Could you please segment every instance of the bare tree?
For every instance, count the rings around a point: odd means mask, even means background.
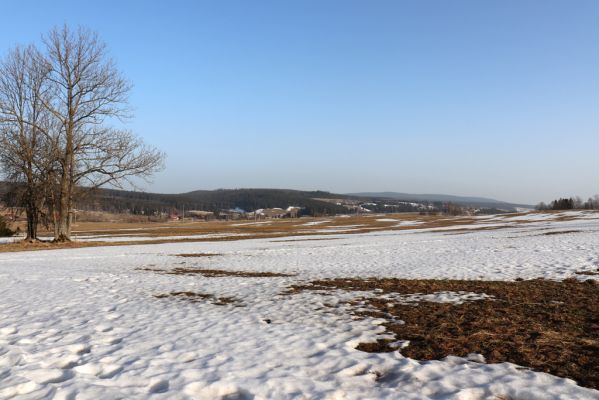
[[[94,187],[109,184],[118,186],[125,182],[133,183],[131,177],[147,178],[163,166],[164,155],[154,148],[145,145],[143,141],[128,131],[112,128],[109,123],[130,117],[127,102],[131,86],[122,76],[106,53],[106,48],[95,33],[82,28],[74,32],[65,26],[52,30],[44,39],[46,52],[41,61],[47,72],[47,79],[52,90],[52,97],[44,102],[44,106],[58,122],[59,128],[57,161],[60,168],[57,175],[57,191],[56,208],[57,216],[55,241],[70,241],[72,216],[76,190],[79,186]]]
[[[88,189],[106,185],[121,187],[125,182],[135,186],[134,177],[146,179],[163,166],[164,154],[146,144],[131,132],[112,127],[111,123],[122,121],[130,116],[127,104],[130,85],[122,76],[106,53],[106,47],[93,32],[80,28],[75,32],[66,26],[52,30],[44,39],[45,53],[40,53],[33,45],[25,49],[17,48],[10,52],[0,66],[0,163],[7,178],[22,188],[22,201],[27,212],[28,225],[27,238],[34,240],[37,236],[37,226],[41,218],[53,221],[56,241],[70,240],[72,215],[76,196]]]
[[[27,219],[27,239],[32,241],[37,239],[37,229],[44,205],[45,192],[48,187],[48,178],[54,162],[54,146],[51,139],[52,121],[43,104],[47,100],[48,90],[45,84],[46,72],[37,62],[39,56],[36,49],[31,46],[26,48],[14,48],[0,64],[0,164],[2,165],[5,177],[16,185],[20,202],[25,208]]]
[[[536,210],[543,211],[548,210],[549,208],[545,202],[540,202],[535,208]]]

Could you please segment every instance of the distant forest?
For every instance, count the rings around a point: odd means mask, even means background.
[[[586,201],[583,201],[580,197],[560,198],[552,201],[548,204],[542,202],[537,205],[536,209],[541,211],[546,210],[560,210],[583,209],[599,209],[599,195],[597,195],[592,198],[590,198]]]
[[[330,193],[322,191],[315,191],[309,192],[290,190],[268,189],[242,189],[203,191],[197,191],[180,194],[164,194],[108,189],[96,189],[90,190],[78,189],[84,193],[78,199],[76,206],[77,210],[90,211],[101,211],[113,213],[126,213],[136,215],[159,215],[167,213],[180,213],[184,210],[199,210],[216,212],[237,208],[247,211],[253,211],[257,209],[294,206],[302,207],[301,215],[331,215],[341,213],[347,213],[348,209],[343,206],[314,198],[325,199],[334,197]],[[6,183],[0,182],[0,194],[4,203],[8,206],[15,207],[18,203],[18,190]],[[341,195],[334,195],[335,199]]]
[[[314,199],[331,197],[330,193],[318,191],[312,192],[306,192],[290,190],[264,189],[243,189],[204,191],[197,191],[181,194],[160,194],[102,189],[86,197],[84,201],[78,204],[78,208],[84,210],[99,210],[118,213],[127,212],[134,214],[156,215],[160,213],[177,212],[184,210],[200,210],[216,212],[237,208],[252,212],[256,209],[295,206],[303,207],[302,214],[309,215],[335,214],[347,212],[347,208],[335,204]]]
[[[399,199],[373,197],[369,198],[351,195],[336,194],[323,191],[303,191],[283,189],[238,189],[202,190],[179,194],[164,194],[108,189],[95,189],[91,190],[80,188],[75,208],[82,211],[98,211],[121,214],[156,216],[168,214],[180,214],[184,211],[198,210],[214,212],[217,216],[221,212],[233,209],[242,209],[249,212],[266,208],[286,208],[290,206],[302,207],[299,215],[316,216],[366,212],[385,213],[411,212],[428,213],[438,213],[458,215],[466,213],[491,214],[516,211],[513,207],[503,204],[494,205],[490,204],[485,208],[475,207],[471,204],[460,204],[436,201],[407,201]],[[0,200],[9,207],[17,207],[19,203],[19,188],[4,182],[0,182]]]

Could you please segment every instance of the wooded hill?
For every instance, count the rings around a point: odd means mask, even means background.
[[[466,207],[503,210],[506,211],[514,211],[518,208],[533,209],[532,205],[512,203],[502,201],[483,197],[460,196],[441,194],[414,194],[394,192],[362,192],[360,193],[349,193],[346,195],[364,198],[390,199],[395,200],[421,202],[428,202],[438,204],[442,204],[451,203]]]
[[[100,211],[141,215],[155,215],[163,213],[180,213],[184,210],[201,210],[215,212],[238,208],[248,211],[265,208],[296,206],[303,208],[301,215],[325,215],[344,214],[354,212],[357,205],[361,204],[372,212],[418,212],[424,209],[442,211],[446,202],[423,199],[417,200],[412,196],[406,195],[406,199],[396,198],[383,194],[354,194],[350,195],[336,194],[324,191],[304,191],[284,189],[235,189],[201,190],[178,194],[165,194],[109,189],[95,189],[79,199],[76,205],[76,209],[88,211]],[[469,199],[452,198],[454,204],[466,207],[484,208],[487,213],[513,211],[515,205],[508,203],[491,201],[480,205]],[[17,199],[7,195],[11,190],[11,185],[0,181],[0,196],[7,205],[17,206]]]
[[[163,194],[103,189],[97,189],[77,204],[77,209],[88,210],[98,210],[118,213],[123,212],[129,212],[135,214],[153,215],[157,213],[181,212],[183,209],[190,210],[218,211],[238,208],[248,211],[265,208],[296,206],[303,208],[302,215],[316,215],[346,213],[348,208],[314,198],[330,198],[334,196],[330,193],[321,191],[302,191],[278,189],[224,189],[211,191],[202,190],[179,194]],[[335,199],[340,195],[334,195]]]

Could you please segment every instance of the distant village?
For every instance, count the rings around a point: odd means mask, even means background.
[[[168,220],[175,221],[183,219],[202,220],[237,220],[241,219],[254,220],[291,218],[298,218],[302,216],[311,216],[305,212],[307,208],[298,206],[289,206],[286,208],[263,208],[252,211],[245,210],[238,207],[230,209],[225,209],[217,211],[191,210],[180,210],[174,211],[168,214]],[[358,200],[346,199],[326,199],[318,198],[317,200],[322,201],[344,207],[348,214],[358,214],[381,213],[429,211],[433,212],[436,208],[432,205],[409,202],[397,202],[394,204],[381,204],[373,202],[363,202]]]
[[[281,208],[272,208],[260,209],[248,212],[240,208],[221,210],[217,212],[198,210],[192,210],[184,211],[180,214],[177,212],[170,213],[167,218],[170,220],[191,219],[200,220],[213,220],[217,219],[224,220],[253,219],[255,220],[289,218],[298,218],[303,207],[290,206],[285,209]]]
[[[506,210],[473,208],[461,206],[454,203],[402,201],[389,199],[379,200],[363,200],[347,198],[312,198],[325,204],[330,204],[332,208],[327,212],[326,208],[317,212],[307,206],[291,205],[284,208],[277,207],[246,210],[240,207],[226,208],[214,210],[188,209],[183,206],[179,206],[150,210],[131,208],[122,208],[117,211],[109,210],[103,210],[96,204],[83,204],[73,210],[73,218],[77,220],[96,221],[117,220],[123,218],[139,221],[143,220],[154,221],[193,221],[264,220],[339,215],[337,214],[358,215],[395,213],[418,213],[422,215],[474,215],[506,212]],[[8,221],[14,221],[23,220],[24,214],[22,207],[9,206],[0,200],[0,214]]]
[[[410,202],[396,202],[389,204],[378,202],[362,202],[357,200],[339,199],[316,199],[323,201],[333,203],[338,206],[342,206],[347,210],[347,214],[395,213],[402,212],[417,212],[421,214],[433,215],[437,214],[462,215],[475,215],[481,213],[482,209],[474,208],[464,207],[451,203],[433,204]],[[189,210],[173,211],[167,215],[168,220],[175,221],[184,219],[199,220],[238,220],[242,219],[255,220],[293,218],[298,218],[302,216],[311,216],[304,213],[306,207],[290,206],[286,208],[265,208],[252,211],[247,211],[238,207],[231,209],[225,209],[217,211]]]

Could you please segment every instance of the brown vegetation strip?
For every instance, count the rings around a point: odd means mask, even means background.
[[[177,298],[196,303],[197,302],[209,301],[212,304],[217,305],[240,304],[239,300],[233,297],[218,297],[211,294],[200,293],[196,292],[184,291],[180,291],[178,292],[170,292],[170,293],[154,295],[154,297],[161,299],[164,298]]]
[[[359,234],[377,231],[420,230],[434,228],[452,228],[436,230],[437,233],[457,234],[482,230],[503,229],[512,225],[492,227],[476,227],[472,229],[464,229],[464,226],[487,223],[472,217],[427,216],[410,213],[404,214],[389,214],[390,219],[395,216],[398,223],[404,221],[418,221],[419,225],[395,225],[386,221],[378,221],[379,215],[355,216],[344,218],[309,219],[313,221],[327,220],[324,223],[310,227],[305,225],[306,219],[290,219],[272,220],[267,224],[237,225],[246,221],[242,220],[237,221],[185,222],[178,223],[138,222],[127,223],[123,222],[79,222],[75,227],[78,235],[126,235],[143,235],[153,239],[139,241],[125,239],[121,242],[77,242],[59,243],[47,242],[25,243],[21,242],[0,245],[0,252],[12,252],[71,248],[117,246],[134,245],[138,246],[168,243],[179,243],[229,241],[256,239],[280,239],[292,236],[300,236],[307,237],[316,235]],[[348,225],[361,225],[355,230],[322,232],[321,229],[340,227]],[[176,237],[182,235],[210,235],[219,233],[222,237],[201,237],[181,239]],[[555,220],[575,220],[575,217],[556,216]],[[534,221],[510,221],[523,226]],[[330,240],[315,237],[315,239],[289,239],[292,240]],[[522,214],[504,214],[505,217],[517,216]],[[52,232],[39,232],[43,235],[52,235]]]
[[[251,278],[272,277],[289,277],[294,275],[280,273],[268,272],[260,272],[238,271],[233,271],[213,269],[205,269],[189,268],[179,267],[169,271],[165,274],[178,275],[187,275],[200,274],[207,277],[221,277],[230,276]]]
[[[206,269],[194,268],[178,267],[171,270],[167,270],[148,267],[143,267],[141,268],[136,268],[136,270],[155,272],[170,275],[192,275],[199,274],[208,277],[224,277],[229,276],[251,278],[274,277],[290,277],[295,275],[293,274],[289,274],[258,271],[259,272],[241,271],[234,271],[214,269]]]
[[[277,240],[273,240],[269,241],[274,243],[277,242],[289,242],[308,241],[314,241],[333,240],[339,240],[342,238],[308,238],[304,239],[293,239]]]
[[[575,274],[580,275],[597,276],[599,276],[599,269],[596,271],[579,271],[575,272]]]
[[[591,280],[583,282],[573,279],[559,282],[539,279],[513,282],[485,281],[375,279],[336,279],[313,282],[309,285],[291,287],[291,292],[306,290],[338,289],[368,291],[379,289],[382,293],[427,294],[443,291],[465,291],[492,295],[494,299],[473,301],[455,305],[444,303],[422,302],[408,305],[379,297],[359,299],[372,311],[354,311],[355,316],[384,318],[388,321],[385,325],[388,332],[395,335],[397,340],[409,340],[409,345],[400,350],[404,356],[421,360],[441,359],[449,355],[466,356],[470,353],[481,353],[489,363],[510,362],[563,377],[574,379],[583,386],[599,389],[599,282]],[[392,340],[380,340],[376,343],[361,343],[357,349],[370,352],[384,352],[396,350],[390,344]],[[398,319],[406,324],[397,324]]]
[[[554,231],[543,233],[542,235],[550,236],[551,235],[567,234],[572,233],[578,233],[582,231],[578,230],[565,230],[563,231]]]
[[[181,254],[176,254],[175,256],[187,258],[194,258],[209,257],[222,256],[222,254],[216,253],[183,253]]]
[[[249,239],[272,238],[284,237],[289,235],[278,234],[276,235],[266,234],[262,235],[246,236],[227,236],[211,238],[166,239],[137,241],[109,242],[96,241],[92,242],[77,241],[65,242],[40,241],[32,243],[20,241],[15,243],[0,244],[0,253],[5,252],[38,251],[36,250],[53,250],[75,248],[102,247],[125,246],[133,245],[138,246],[172,243],[214,242],[229,241],[235,241]]]

